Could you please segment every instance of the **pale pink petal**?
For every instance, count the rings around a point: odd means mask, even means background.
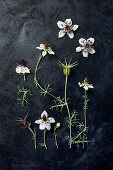
[[[17,66],[16,69],[16,73],[20,74],[21,72],[21,66]]]
[[[25,68],[24,66],[21,66],[21,73],[24,74],[26,73]]]
[[[89,85],[88,88],[94,88],[93,85]]]
[[[51,125],[49,123],[45,123],[45,127],[48,131],[49,130],[51,129]]]
[[[68,34],[69,38],[73,39],[71,38],[74,38],[74,33],[72,32],[67,32],[67,36]]]
[[[89,52],[90,54],[94,54],[95,52],[95,51],[92,47]]]
[[[37,120],[33,123],[40,124],[44,121],[41,119]]]
[[[42,54],[43,58],[45,55],[46,57],[47,51],[43,51]]]
[[[72,30],[74,31],[78,29],[79,25],[73,25]]]
[[[76,50],[76,52],[79,52],[83,50],[85,48],[83,47],[77,47]]]
[[[88,86],[86,86],[82,87],[86,90],[88,90]]]
[[[54,55],[55,54],[52,50],[51,48],[48,52],[50,54]]]
[[[58,36],[60,38],[64,36],[66,32],[64,30],[60,30]]]
[[[48,117],[48,113],[44,110],[41,115],[41,118],[43,118],[44,114],[47,118]]]
[[[41,130],[44,130],[46,127],[45,123],[41,123],[39,126],[40,131]]]
[[[79,40],[79,44],[83,45],[82,46],[86,44],[86,40],[84,38],[80,38]]]
[[[86,48],[85,51],[84,49],[82,53],[84,58],[85,56],[87,59],[88,56],[88,52]]]
[[[72,24],[72,20],[70,19],[66,19],[65,22],[67,25],[71,26]]]
[[[65,25],[65,23],[61,21],[58,21],[57,24],[60,29],[63,29]]]
[[[88,40],[87,38],[87,43],[91,45],[94,44],[94,38],[89,38]]]
[[[25,73],[30,73],[30,69],[26,67],[25,68]]]
[[[48,119],[49,124],[50,123],[55,123],[55,122],[54,118],[50,117]]]

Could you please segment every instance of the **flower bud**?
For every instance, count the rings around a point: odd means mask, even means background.
[[[59,128],[61,125],[61,123],[57,123],[56,126],[56,128]]]
[[[66,76],[69,76],[71,72],[71,67],[67,65],[64,67],[63,66],[63,71]]]

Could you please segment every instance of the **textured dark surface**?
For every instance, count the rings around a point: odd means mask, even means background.
[[[56,169],[63,170],[113,170],[113,87],[112,89],[113,81],[113,14],[113,0],[30,0],[0,0],[0,170],[58,170]],[[94,89],[88,92],[90,100],[88,112],[88,121],[89,131],[88,136],[91,141],[91,143],[83,149],[77,149],[74,145],[70,151],[65,138],[68,132],[64,125],[59,129],[58,133],[59,151],[55,148],[53,135],[51,132],[47,134],[47,139],[48,151],[38,145],[37,149],[35,152],[30,132],[26,129],[23,129],[19,126],[15,126],[17,117],[24,117],[28,112],[33,122],[38,118],[43,110],[47,110],[49,114],[55,118],[55,120],[63,123],[67,113],[65,109],[62,114],[57,112],[56,110],[52,111],[48,108],[53,102],[50,96],[43,97],[38,93],[38,89],[36,89],[33,80],[33,74],[37,61],[37,57],[41,52],[35,48],[41,43],[43,43],[48,40],[56,54],[55,56],[47,55],[41,64],[42,69],[39,73],[38,80],[43,85],[50,83],[52,84],[54,94],[64,96],[64,84],[65,78],[61,69],[57,64],[58,59],[64,63],[64,57],[68,59],[72,57],[74,61],[78,60],[79,64],[73,71],[69,79],[68,90],[68,95],[71,99],[71,106],[74,110],[76,108],[80,115],[82,114],[82,106],[83,102],[82,98],[83,90],[78,87],[78,81],[82,81],[86,75],[92,84],[94,84]],[[58,35],[59,29],[56,24],[58,20],[64,21],[67,18],[71,18],[74,24],[78,24],[80,27],[75,33],[74,39],[69,39],[66,35],[64,38],[58,39]],[[82,53],[76,53],[75,50],[78,45],[78,40],[82,37],[86,38],[95,37],[95,45],[96,54],[90,55],[88,59],[82,57]],[[17,96],[17,86],[19,85],[29,88],[33,94],[31,98],[32,104],[26,109],[17,104],[16,98]],[[24,59],[29,62],[32,73],[31,75],[27,76],[27,82],[24,82],[22,77],[15,73],[15,68],[16,64],[20,59]],[[43,134],[38,129],[38,143],[43,141]]]

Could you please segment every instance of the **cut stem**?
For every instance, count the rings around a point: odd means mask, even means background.
[[[35,149],[36,149],[36,133],[34,133],[32,129],[29,127],[28,128],[31,132],[33,136]]]
[[[46,141],[46,135],[45,137],[46,133],[46,129],[44,129],[44,146],[47,150]]]
[[[68,104],[67,99],[67,88],[68,76],[66,76],[65,85],[65,102],[68,113],[69,121],[69,126],[70,132],[69,137],[71,142],[72,137],[71,126],[71,116]],[[72,145],[70,141],[69,144],[71,149],[71,145]]]
[[[85,113],[84,117],[85,115],[85,130],[87,126],[86,120],[87,122],[87,117],[86,113],[87,107],[87,101],[86,90],[85,91],[85,106],[84,107]]]
[[[56,127],[54,130],[55,142],[57,149],[58,149],[57,136],[56,131]]]
[[[26,81],[26,74],[24,72],[23,76],[24,74],[24,81]]]

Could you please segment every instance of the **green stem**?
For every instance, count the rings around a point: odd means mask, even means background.
[[[57,149],[58,149],[57,136],[56,131],[56,127],[54,130],[55,142]]]
[[[87,120],[86,113],[87,105],[86,101],[87,103],[86,99],[87,101],[86,91],[85,89],[85,108],[84,106],[85,112],[85,130],[87,126],[86,123],[86,118]]]
[[[24,81],[26,81],[26,74],[24,72]]]
[[[65,85],[65,102],[68,113],[69,119],[69,123],[70,127],[69,125],[70,133],[69,137],[70,135],[70,142],[72,138],[71,125],[71,116],[68,104],[67,99],[67,88],[68,76],[66,76]],[[71,141],[70,143],[70,149],[71,147]]]
[[[46,129],[44,129],[44,146],[47,150],[46,142],[46,138],[45,133],[46,135]]]
[[[33,136],[34,140],[34,145],[36,150],[36,133],[34,133],[32,129],[29,127],[28,128],[31,132]]]
[[[37,86],[44,92],[46,92],[44,88],[38,83],[36,76],[37,72],[39,69],[39,65],[41,61],[43,58],[43,56],[41,54],[40,56],[35,69],[34,81],[37,88]],[[47,92],[49,95],[55,99],[57,99],[57,97],[56,97],[52,94],[49,92]]]

